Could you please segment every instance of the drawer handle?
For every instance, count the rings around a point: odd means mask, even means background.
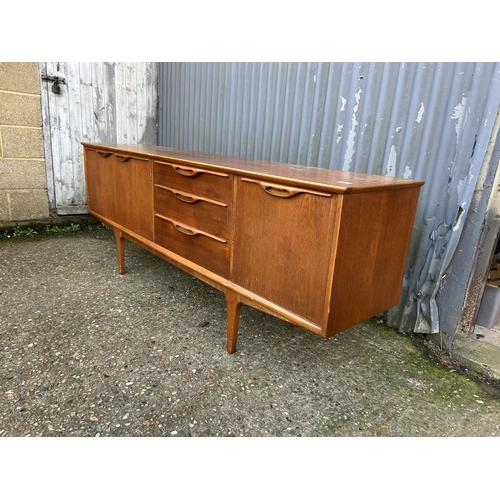
[[[97,154],[104,158],[105,158],[111,154],[110,152],[98,151],[97,150]]]
[[[156,164],[161,165],[165,165],[174,169],[179,174],[184,176],[191,177],[195,176],[200,173],[203,173],[219,177],[229,178],[229,174],[221,172],[211,170],[207,170],[199,168],[192,168],[182,167],[169,163],[159,161],[155,161]]]
[[[155,184],[155,187],[161,189],[169,191],[179,200],[188,203],[195,203],[199,201],[202,201],[225,208],[227,208],[229,204],[206,198],[185,193],[181,191],[178,191],[160,184]]]
[[[311,190],[303,188],[298,188],[290,186],[285,186],[252,179],[246,178],[241,178],[242,181],[256,184],[260,186],[265,192],[274,196],[282,198],[289,198],[298,194],[306,193],[326,197],[332,197],[332,194],[324,192]]]
[[[176,172],[184,176],[188,176],[190,177],[194,176],[199,173],[199,171],[191,169],[187,169],[176,166],[175,165],[174,169]]]
[[[180,193],[176,192],[174,192],[174,196],[181,201],[187,203],[194,203],[197,201],[199,201],[199,199],[195,199],[195,198],[182,195]]]
[[[118,160],[122,162],[125,162],[129,160],[130,158],[129,156],[117,155],[115,155]]]
[[[227,240],[215,236],[205,232],[189,228],[182,225],[181,224],[170,221],[178,231],[189,236],[192,236],[203,235],[210,238],[223,243],[227,243]]]
[[[227,240],[213,235],[197,229],[181,224],[178,222],[171,219],[160,214],[156,213],[155,216],[169,222],[180,232],[189,236],[193,236],[202,235],[222,243],[227,243]]]
[[[174,224],[174,227],[179,231],[187,235],[192,236],[194,236],[198,234],[200,234],[195,231],[190,230],[178,224]]]

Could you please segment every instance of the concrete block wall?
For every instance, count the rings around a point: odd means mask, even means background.
[[[6,222],[42,219],[49,217],[49,210],[43,140],[42,133],[41,93],[38,73],[38,64],[29,62],[0,62],[0,223]]]

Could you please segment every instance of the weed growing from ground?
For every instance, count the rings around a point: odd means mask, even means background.
[[[7,239],[11,238],[28,237],[32,237],[39,234],[54,234],[73,233],[85,230],[90,231],[94,231],[94,226],[76,223],[72,223],[68,225],[54,225],[48,224],[43,227],[35,225],[32,227],[22,227],[18,225],[11,229],[7,229],[0,233],[0,239],[3,238]]]

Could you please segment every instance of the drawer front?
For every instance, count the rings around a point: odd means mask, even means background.
[[[223,173],[176,163],[158,162],[157,160],[154,164],[154,183],[157,184],[200,196],[224,203],[230,203],[232,199],[232,174]]]
[[[155,184],[154,201],[155,212],[196,227],[208,233],[225,238],[229,238],[229,219],[230,207],[228,203],[224,203],[168,187]]]
[[[155,217],[155,242],[167,249],[225,278],[229,278],[230,258],[230,239],[217,237],[193,226],[188,225],[172,218],[156,214]]]

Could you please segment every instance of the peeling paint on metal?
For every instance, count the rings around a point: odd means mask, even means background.
[[[344,111],[345,110],[345,106],[347,102],[347,101],[344,97],[340,96],[341,101],[342,103],[340,111]]]
[[[343,124],[339,124],[337,127],[337,132],[338,136],[336,141],[337,143],[338,144],[342,138],[342,131],[344,126]]]
[[[466,110],[467,98],[463,95],[461,102],[456,105],[454,109],[454,113],[450,116],[452,120],[457,120],[455,125],[455,129],[458,143],[460,133],[466,114]]]
[[[395,177],[396,175],[397,159],[397,155],[396,150],[394,145],[392,145],[390,151],[388,160],[386,168],[386,175],[391,177]]]
[[[420,106],[420,108],[418,112],[417,117],[415,121],[418,123],[420,123],[422,119],[424,112],[425,108],[424,107],[424,103],[422,102]]]
[[[342,170],[347,171],[351,170],[351,166],[353,157],[355,152],[355,144],[356,128],[359,124],[356,118],[356,114],[359,108],[359,104],[362,92],[359,88],[355,95],[356,103],[354,107],[351,122],[351,127],[347,141],[347,148],[345,154]]]

